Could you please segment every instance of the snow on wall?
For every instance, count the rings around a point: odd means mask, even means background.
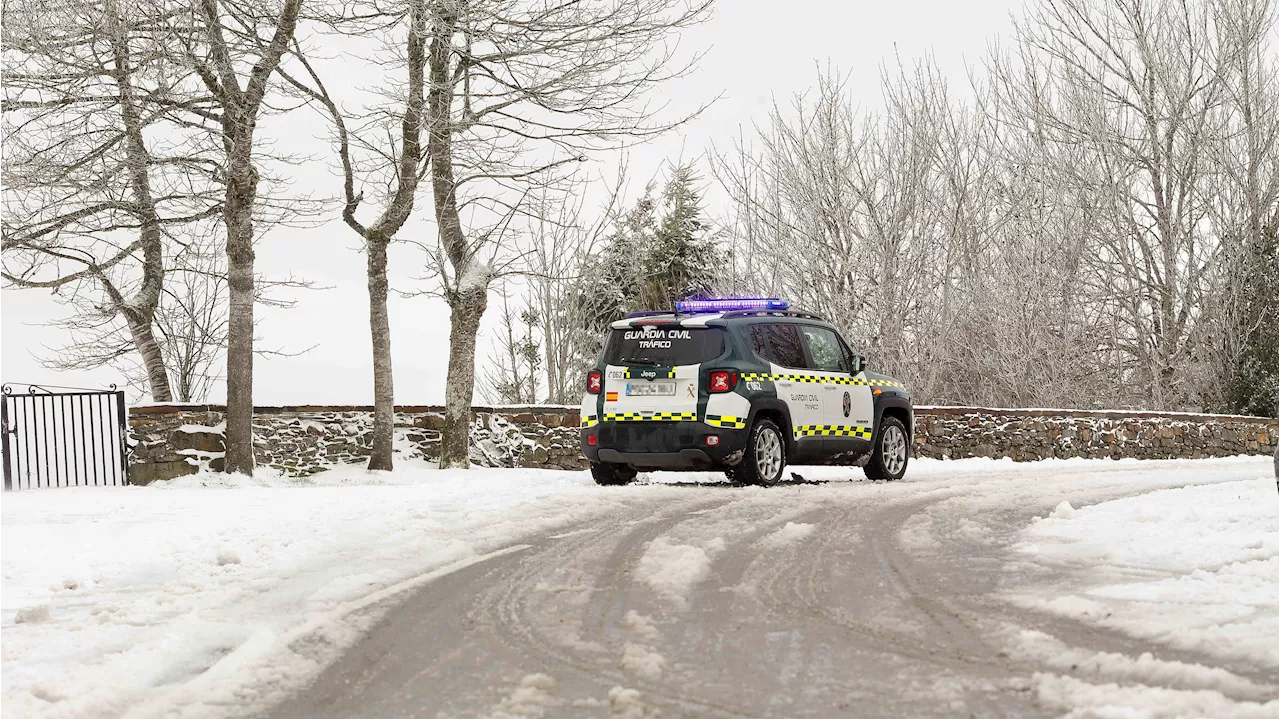
[[[303,406],[278,408],[256,408],[254,419],[255,462],[268,466],[295,477],[305,477],[341,465],[366,463],[371,447],[372,413],[369,407]],[[497,409],[473,407],[470,460],[481,467],[518,467],[578,470],[587,465],[578,448],[578,412],[564,408],[534,406]],[[130,427],[135,443],[131,461],[131,479],[136,485],[192,474],[204,467],[220,471],[225,444],[221,429],[225,408],[215,405],[168,405],[131,408]],[[400,407],[395,414],[394,450],[398,459],[438,460],[443,422],[443,407]],[[202,424],[208,431],[197,431]]]
[[[1019,462],[1051,458],[1191,458],[1274,453],[1277,441],[1276,419],[1109,410],[1000,409],[969,407],[917,407],[915,414],[915,455],[929,458],[1008,457]],[[256,460],[293,476],[307,476],[337,466],[367,461],[373,408],[364,406],[301,405],[256,408],[254,422]],[[578,408],[555,405],[473,407],[470,460],[479,466],[581,469],[587,465],[578,448]],[[224,409],[221,405],[164,405],[131,408],[130,423],[136,444],[131,464],[133,482],[142,484],[192,473],[203,467],[220,468],[224,446],[221,431]],[[402,406],[397,408],[395,448],[399,458],[435,460],[438,456],[444,408],[439,406]]]

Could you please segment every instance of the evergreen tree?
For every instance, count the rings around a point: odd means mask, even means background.
[[[578,322],[575,337],[576,354],[592,360],[600,353],[604,327],[631,312],[647,310],[673,310],[675,300],[708,294],[716,274],[717,258],[712,228],[705,218],[697,184],[699,179],[691,165],[680,165],[672,170],[660,196],[655,197],[656,185],[651,181],[633,207],[618,218],[601,251],[584,262],[584,270],[578,280],[578,303],[573,312]]]
[[[1277,262],[1277,218],[1273,216],[1272,221],[1245,248],[1248,255],[1238,281],[1242,282],[1243,325],[1250,329],[1244,350],[1230,370],[1224,391],[1221,411],[1236,414],[1276,417],[1278,412],[1280,381],[1280,314],[1277,306],[1280,301],[1280,280]]]
[[[690,164],[675,167],[663,191],[660,220],[645,251],[647,280],[642,286],[641,309],[673,309],[676,300],[694,296],[704,296],[709,293],[715,277],[716,261],[710,226],[704,219],[700,195],[696,187],[698,178]]]

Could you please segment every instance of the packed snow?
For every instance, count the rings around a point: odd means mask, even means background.
[[[660,679],[666,662],[664,657],[650,647],[636,643],[629,642],[624,645],[620,663],[624,669],[642,678],[652,681]]]
[[[621,624],[641,638],[652,641],[660,636],[660,633],[652,618],[646,615],[641,614],[633,609],[624,614]]]
[[[1238,676],[1222,668],[1208,667],[1201,664],[1157,659],[1149,652],[1133,657],[1113,652],[1097,652],[1070,646],[1043,632],[1032,630],[1021,630],[1010,644],[1012,656],[1018,659],[1038,660],[1059,672],[1090,676],[1102,676],[1129,684],[1160,684],[1186,691],[1208,690],[1265,700],[1272,698],[1275,689]]]
[[[1075,677],[1052,674],[1037,674],[1034,678],[1034,690],[1040,702],[1049,707],[1065,711],[1063,719],[1188,719],[1194,717],[1209,719],[1273,719],[1278,715],[1275,699],[1265,704],[1233,701],[1219,692],[1210,690],[1180,690],[1141,685],[1110,683],[1092,683]]]
[[[793,544],[811,535],[814,530],[814,525],[805,523],[787,522],[782,528],[767,536],[762,543],[767,547],[776,548]]]
[[[636,577],[679,606],[685,606],[689,591],[707,576],[714,556],[724,549],[724,539],[717,537],[709,540],[702,546],[675,543],[665,537],[659,537],[651,542],[638,564]]]
[[[557,683],[554,678],[542,673],[536,673],[525,676],[511,694],[487,715],[487,719],[534,719],[544,716],[548,708],[553,707],[558,703],[553,695]]]

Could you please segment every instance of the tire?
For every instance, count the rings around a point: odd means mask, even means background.
[[[591,462],[590,467],[592,476],[598,485],[612,486],[629,484],[636,478],[637,471],[625,465],[619,464],[596,462]]]
[[[786,462],[786,444],[781,431],[775,423],[767,419],[758,419],[752,426],[741,463],[726,473],[732,482],[739,484],[751,484],[763,486],[772,486],[778,483],[782,477]]]
[[[873,451],[870,459],[864,467],[864,473],[870,480],[896,480],[901,478],[905,473],[909,459],[910,451],[908,435],[901,421],[891,416],[882,417],[880,428],[875,438]]]

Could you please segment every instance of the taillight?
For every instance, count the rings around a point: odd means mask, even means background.
[[[732,391],[736,386],[738,380],[738,376],[737,372],[718,370],[710,371],[708,390],[711,393],[722,393]]]
[[[587,392],[593,394],[599,394],[602,387],[602,375],[600,371],[596,370],[593,370],[588,373],[587,382]]]

